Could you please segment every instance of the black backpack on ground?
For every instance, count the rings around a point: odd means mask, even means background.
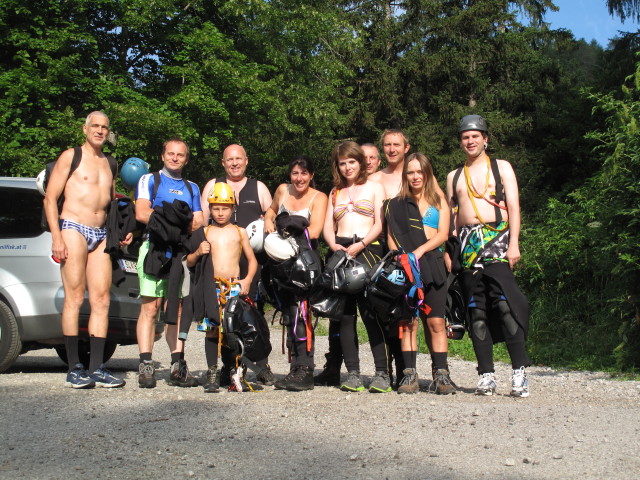
[[[78,146],[74,148],[74,152],[67,180],[79,166],[82,156],[82,148]],[[46,164],[45,168],[44,185],[45,191],[57,160]],[[110,155],[106,156],[114,179],[116,178],[118,166],[116,160]],[[45,211],[43,208],[41,219],[41,225],[44,230],[50,231]],[[58,207],[58,214],[61,213],[64,201],[64,193],[62,193],[58,199],[57,203]]]
[[[223,331],[226,338],[226,343],[228,347],[235,351],[239,350],[250,360],[255,362],[267,358],[271,352],[272,348],[270,341],[270,334],[269,327],[265,318],[255,307],[248,297],[236,296],[227,301],[223,314],[222,325]],[[239,342],[241,348],[235,348]]]

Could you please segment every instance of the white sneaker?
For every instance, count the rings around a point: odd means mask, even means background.
[[[511,395],[515,397],[529,397],[529,391],[528,380],[526,376],[525,367],[520,367],[519,369],[513,370]]]
[[[478,386],[475,393],[478,395],[492,396],[498,386],[497,385],[494,374],[493,372],[486,372],[488,373],[481,374],[479,379]]]

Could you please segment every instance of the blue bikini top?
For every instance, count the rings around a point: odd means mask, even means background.
[[[421,220],[423,225],[427,226],[431,228],[438,228],[439,218],[439,210],[432,206],[430,206],[427,210]]]

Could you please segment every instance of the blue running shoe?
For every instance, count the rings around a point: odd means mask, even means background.
[[[122,379],[120,379],[112,375],[104,366],[102,363],[98,369],[89,375],[94,382],[96,387],[113,388],[123,387],[126,382]]]
[[[96,385],[94,381],[81,363],[77,363],[67,374],[65,386],[70,387],[75,389],[92,388]]]

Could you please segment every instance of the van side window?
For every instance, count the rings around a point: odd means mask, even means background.
[[[6,238],[35,237],[39,235],[43,232],[40,223],[43,207],[43,197],[36,189],[29,189],[2,187],[0,190],[0,205],[4,206],[0,210],[0,238]]]

